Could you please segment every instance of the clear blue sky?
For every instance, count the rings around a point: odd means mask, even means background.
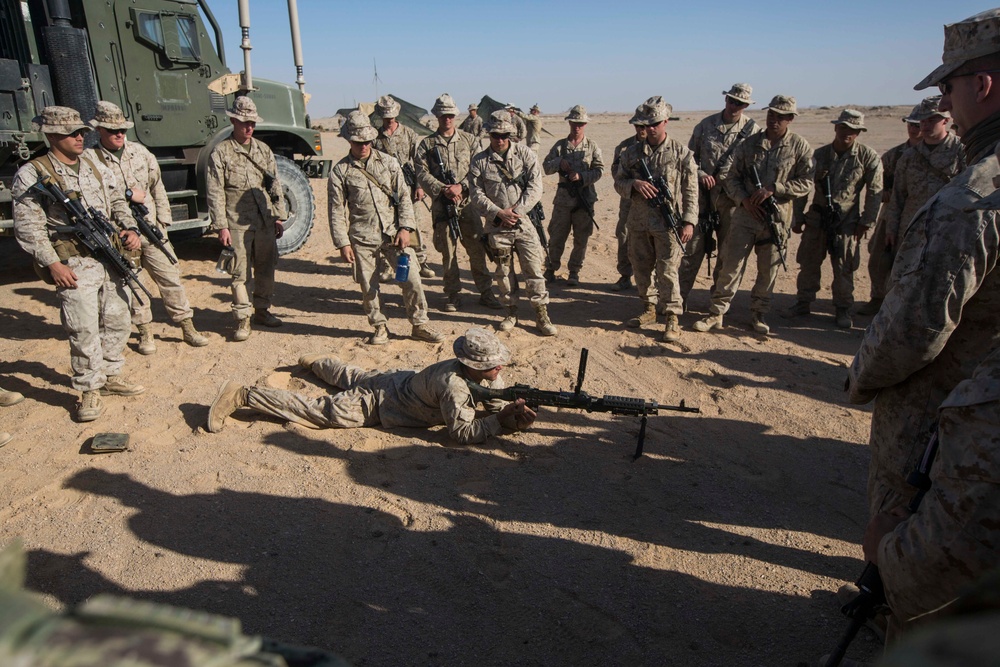
[[[911,87],[942,61],[943,24],[960,21],[989,7],[964,0],[861,1],[777,3],[738,2],[684,3],[562,0],[540,3],[511,0],[501,3],[298,0],[307,89],[312,96],[309,111],[314,118],[332,115],[336,109],[375,99],[373,60],[377,63],[380,95],[389,92],[429,109],[440,92],[452,93],[461,108],[487,94],[525,108],[537,102],[545,113],[559,113],[580,102],[591,111],[630,111],[650,95],[660,94],[680,111],[720,108],[722,90],[738,80],[752,83],[757,109],[778,93],[796,95],[800,106],[913,104],[925,96]],[[282,0],[250,0],[253,76],[294,83],[294,73],[286,3]],[[236,0],[208,0],[224,32],[228,64],[233,71],[243,70]]]

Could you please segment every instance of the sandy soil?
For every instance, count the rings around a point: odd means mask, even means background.
[[[26,257],[9,238],[0,241],[5,270],[0,275],[0,383],[29,399],[0,413],[0,428],[16,436],[0,453],[0,546],[20,536],[29,552],[29,585],[54,605],[75,604],[99,592],[110,592],[241,617],[247,631],[334,649],[358,665],[556,665],[561,664],[802,665],[831,650],[845,626],[832,593],[859,573],[870,411],[845,403],[841,386],[863,331],[835,329],[828,287],[821,292],[813,316],[792,322],[772,314],[773,336],[761,337],[749,331],[748,294],[738,294],[724,333],[696,334],[689,326],[707,310],[709,282],[702,271],[678,346],[659,343],[662,326],[637,332],[621,325],[640,308],[635,291],[614,295],[606,288],[614,279],[616,196],[608,175],[599,184],[598,222],[580,287],[553,284],[550,313],[560,335],[542,339],[523,326],[502,335],[516,356],[505,377],[549,389],[571,389],[582,345],[591,350],[585,390],[701,406],[701,415],[666,413],[650,418],[644,458],[631,461],[639,420],[544,409],[534,429],[477,447],[455,448],[439,430],[308,431],[242,413],[219,435],[204,432],[208,403],[228,378],[320,395],[326,388],[296,365],[300,353],[327,350],[364,367],[419,367],[451,356],[451,344],[432,346],[410,340],[398,288],[384,290],[393,341],[386,347],[368,348],[358,289],[335,253],[326,224],[324,183],[313,182],[320,214],[308,245],[280,261],[275,310],[286,325],[233,344],[227,280],[213,271],[219,247],[213,238],[181,242],[177,248],[198,325],[212,337],[208,348],[188,348],[156,302],[158,353],[144,358],[130,348],[126,374],[150,389],[141,398],[106,398],[107,414],[96,424],[75,424],[67,347],[52,289],[35,279]],[[441,314],[441,280],[426,284],[434,324],[454,338],[471,325],[491,326],[501,318],[467,298],[467,312]],[[903,140],[902,108],[869,110],[867,143],[881,152]],[[792,126],[816,147],[831,141],[836,110],[806,111]],[[600,115],[587,128],[611,160],[612,147],[630,133],[626,115]],[[88,439],[106,431],[130,433],[131,449],[118,455],[89,455]],[[779,277],[775,308],[793,304],[795,264]],[[703,113],[693,112],[670,124],[671,134],[684,142]],[[878,641],[863,632],[853,650],[858,658],[876,654]],[[347,144],[329,134],[326,149],[339,160]],[[561,137],[565,127],[560,117],[547,117],[547,127]],[[867,299],[867,275],[861,270],[855,297]],[[545,206],[549,210],[556,177],[545,177]]]

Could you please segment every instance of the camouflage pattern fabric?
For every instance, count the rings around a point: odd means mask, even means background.
[[[894,182],[891,197],[886,206],[886,233],[898,239],[902,235],[915,214],[933,194],[937,192],[953,178],[965,169],[966,164],[961,139],[950,133],[945,140],[932,148],[923,142],[905,151],[897,163],[894,173]]]
[[[519,125],[515,120],[515,126],[518,130],[518,135],[523,138],[524,142],[528,147],[537,152],[539,146],[543,123],[541,116],[523,112],[515,111],[512,115],[523,121]]]
[[[996,349],[977,367],[971,378],[959,383],[942,403],[938,415],[939,450],[931,471],[932,486],[916,513],[883,538],[878,549],[879,567],[892,613],[904,622],[948,604],[958,596],[962,589],[997,566],[997,555],[1000,551],[1000,528],[996,521],[996,509],[1000,504],[1000,437],[997,426],[1000,422],[1000,349]]]
[[[469,134],[478,139],[484,135],[483,128],[483,118],[480,114],[475,117],[468,115],[463,121],[459,127],[460,130]]]
[[[400,370],[382,372],[368,371],[346,364],[335,358],[325,358],[313,363],[311,369],[318,377],[341,391],[334,395],[313,399],[285,391],[266,388],[249,388],[247,394],[248,407],[263,413],[312,428],[350,428],[379,425],[388,429],[400,427],[415,428],[445,425],[450,436],[461,445],[482,443],[502,430],[497,414],[503,406],[504,402],[494,401],[486,406],[492,415],[476,418],[476,406],[465,380],[462,363],[456,359],[441,361],[420,371]],[[484,385],[498,389],[506,386],[499,376],[496,381]]]
[[[512,142],[519,143],[526,140],[528,132],[526,124],[519,113],[511,113],[511,121],[514,126],[515,130],[514,134],[510,138]]]
[[[621,277],[631,277],[633,273],[631,263],[628,257],[628,247],[627,240],[628,236],[627,223],[628,212],[631,205],[631,196],[621,196],[619,203],[619,211],[615,234],[618,244],[616,269]],[[612,177],[617,170],[621,155],[627,148],[640,142],[634,135],[615,146],[611,171]]]
[[[457,182],[463,184],[466,180],[472,158],[478,149],[478,141],[474,136],[458,129],[449,138],[437,132],[423,139],[418,146],[413,159],[418,181],[425,192],[433,198],[438,198],[445,186],[443,173],[433,154],[435,147],[439,148],[445,163],[445,168],[453,171]]]
[[[895,254],[895,249],[886,249],[885,239],[887,204],[891,198],[894,187],[896,166],[901,156],[910,146],[907,141],[890,149],[883,154],[881,159],[883,170],[882,206],[873,232],[868,242],[869,257],[867,266],[870,279],[870,298],[875,301],[884,299],[888,280]]]
[[[375,148],[395,158],[401,165],[412,164],[418,140],[417,134],[411,129],[398,123],[396,128],[391,135],[387,134],[384,129],[379,128],[377,137],[374,143]]]
[[[569,271],[575,273],[582,269],[586,254],[588,240],[594,231],[594,222],[581,204],[568,190],[569,181],[560,173],[558,189],[553,200],[553,208],[548,228],[549,238],[549,270],[558,271],[562,256],[569,233],[573,232],[573,247],[568,264]],[[568,139],[559,139],[542,162],[544,174],[552,174],[560,172],[560,165],[563,158],[570,163],[570,171],[579,173],[580,196],[589,202],[592,209],[598,199],[594,183],[602,177],[604,168],[602,152],[596,142],[585,136],[578,145],[572,146]]]
[[[348,154],[335,165],[328,180],[328,206],[329,222],[335,247],[339,249],[349,245],[378,246],[387,241],[391,241],[401,229],[414,229],[414,218],[412,205],[399,162],[394,158],[380,151],[373,149],[365,164]],[[386,189],[398,199],[398,211],[382,188]],[[366,170],[382,187],[376,186],[365,174]]]
[[[1000,242],[996,211],[971,210],[971,205],[995,190],[994,179],[1000,172],[1000,167],[992,152],[998,138],[994,133],[992,143],[970,159],[972,166],[945,186],[918,211],[901,240],[887,297],[867,330],[849,371],[850,380],[849,401],[860,405],[875,399],[870,440],[872,461],[869,468],[868,497],[871,514],[905,503],[912,491],[904,479],[914,467],[933,429],[938,407],[954,386],[970,375],[985,352],[1000,346],[1000,332],[996,324],[996,313],[1000,311],[1000,271],[996,271]]]

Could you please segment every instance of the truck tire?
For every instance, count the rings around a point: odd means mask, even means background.
[[[284,233],[277,241],[279,255],[289,254],[299,249],[306,243],[314,225],[315,200],[309,180],[303,172],[292,160],[280,155],[275,155],[278,176],[285,194],[285,201],[289,216],[284,225]]]

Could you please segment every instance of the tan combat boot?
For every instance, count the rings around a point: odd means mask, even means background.
[[[676,342],[679,340],[680,334],[678,319],[676,315],[671,313],[668,316],[662,340],[665,342]]]
[[[381,345],[389,343],[389,333],[386,324],[380,324],[376,326],[374,333],[366,340],[366,344],[375,345]]]
[[[100,397],[100,390],[91,390],[89,391],[84,391],[82,395],[77,414],[77,420],[80,422],[86,422],[95,421],[103,414],[105,409]]]
[[[247,405],[247,389],[235,381],[228,381],[222,385],[216,398],[210,407],[207,423],[207,431],[214,433],[222,430],[228,417],[239,408]]]
[[[5,407],[16,405],[24,400],[24,395],[18,392],[0,389],[0,406]]]
[[[547,305],[535,305],[536,317],[536,328],[541,336],[553,336],[557,334],[557,329],[551,322],[547,313]]]
[[[751,324],[754,331],[761,334],[767,335],[770,331],[770,327],[766,322],[762,313],[753,312],[752,316],[752,320]]]
[[[237,328],[232,339],[237,342],[241,342],[246,340],[249,338],[251,331],[250,318],[238,319]]]
[[[695,323],[692,328],[696,331],[701,332],[707,332],[713,330],[723,330],[723,314],[712,314],[705,318],[696,322]]]
[[[508,306],[508,314],[501,322],[498,326],[498,331],[509,331],[516,325],[518,321],[516,313],[517,309],[516,306]]]
[[[655,323],[657,315],[655,303],[645,302],[643,311],[637,316],[630,319],[626,323],[628,327],[634,328],[638,328],[644,325]]]
[[[143,385],[129,383],[120,376],[108,376],[104,386],[99,390],[101,395],[133,396],[142,394],[147,390]]]
[[[137,325],[139,336],[138,352],[143,355],[150,355],[155,353],[157,349],[155,343],[150,323]]]
[[[5,432],[0,432],[0,448],[7,444],[12,440],[12,434]]]
[[[431,343],[439,343],[444,340],[444,336],[439,332],[434,329],[427,324],[423,324],[421,325],[413,325],[411,336],[413,339]]]
[[[209,340],[205,336],[198,332],[193,323],[193,318],[187,318],[179,322],[183,335],[183,340],[189,345],[195,347],[199,347],[208,346]]]

